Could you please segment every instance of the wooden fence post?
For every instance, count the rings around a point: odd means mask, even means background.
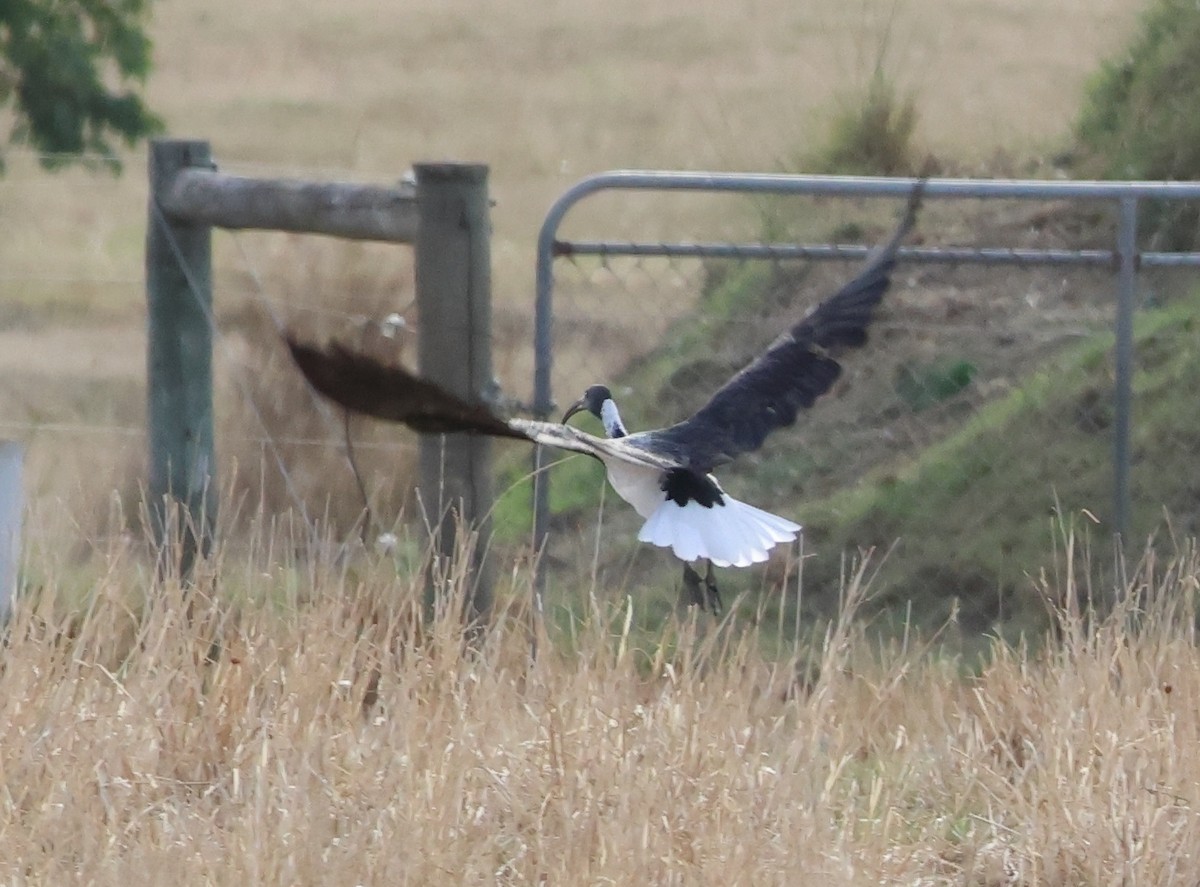
[[[151,143],[149,171],[150,186],[146,246],[146,281],[148,304],[148,370],[149,504],[152,529],[163,557],[174,558],[174,545],[180,545],[178,568],[186,575],[196,555],[205,556],[210,549],[217,503],[213,444],[211,226],[173,219],[163,208],[160,196],[168,192],[176,173],[189,167],[212,168],[209,144],[205,141],[159,139]],[[176,567],[169,559],[159,566]]]
[[[419,224],[415,247],[415,278],[420,327],[418,355],[421,374],[460,396],[479,399],[493,386],[491,351],[490,231],[486,165],[428,163],[415,165]],[[436,549],[443,558],[454,554],[458,523],[478,533],[471,581],[468,619],[478,625],[486,618],[492,606],[492,577],[483,553],[491,538],[489,513],[492,505],[490,441],[485,437],[457,434],[422,437],[420,447],[420,485],[422,501],[437,532]]]
[[[0,619],[6,618],[11,611],[12,601],[18,586],[18,570],[21,547],[20,540],[23,510],[22,469],[23,447],[15,441],[0,441]]]

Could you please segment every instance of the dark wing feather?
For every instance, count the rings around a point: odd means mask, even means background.
[[[915,184],[904,217],[890,240],[874,253],[860,273],[831,297],[816,306],[760,356],[725,383],[701,409],[685,421],[652,434],[654,442],[698,470],[706,471],[743,453],[758,449],[771,431],[793,424],[799,410],[811,407],[817,398],[829,390],[840,374],[841,366],[827,351],[864,345],[872,314],[887,288],[898,247],[914,226],[925,182],[924,178]]]
[[[496,436],[528,439],[526,434],[511,427],[482,404],[468,402],[400,367],[386,365],[366,355],[354,353],[337,344],[330,344],[324,350],[289,339],[287,344],[296,363],[309,382],[317,391],[350,410],[380,419],[402,423],[417,431],[425,433],[444,433],[467,432]]]
[[[567,425],[516,418],[505,420],[497,416],[484,404],[468,402],[399,367],[384,364],[369,356],[352,352],[335,343],[320,349],[288,338],[287,343],[295,362],[314,389],[347,409],[383,420],[399,422],[421,433],[472,433],[519,439],[604,459],[614,459],[662,470],[682,467],[678,461],[649,450],[638,436],[610,440],[599,438]]]

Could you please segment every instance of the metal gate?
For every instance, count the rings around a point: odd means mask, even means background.
[[[1200,182],[1125,182],[952,179],[930,179],[924,192],[927,199],[982,198],[1097,202],[1114,206],[1117,220],[1115,243],[1108,249],[1018,248],[1004,245],[963,248],[931,247],[901,247],[899,262],[1012,266],[1055,265],[1112,269],[1114,294],[1115,378],[1112,395],[1113,530],[1121,537],[1128,533],[1130,514],[1130,447],[1134,344],[1133,318],[1138,299],[1138,270],[1149,266],[1200,266],[1200,252],[1138,251],[1138,211],[1143,201],[1200,200]],[[828,176],[649,171],[614,171],[587,177],[562,194],[547,213],[538,238],[536,276],[535,363],[533,409],[538,418],[549,418],[555,406],[551,375],[554,353],[554,262],[561,257],[596,256],[606,260],[611,257],[728,258],[741,260],[858,259],[869,253],[869,247],[818,243],[704,242],[643,242],[613,239],[572,241],[559,239],[559,228],[572,208],[590,196],[610,191],[713,192],[854,198],[906,196],[915,184],[915,179]],[[549,527],[549,481],[540,449],[535,458],[534,509],[534,541],[540,552]]]

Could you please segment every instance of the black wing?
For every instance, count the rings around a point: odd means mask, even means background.
[[[569,451],[583,453],[602,460],[614,459],[649,468],[665,470],[682,467],[678,461],[646,449],[636,438],[608,439],[597,438],[571,426],[516,418],[506,420],[496,415],[483,403],[466,401],[400,367],[384,364],[368,355],[352,352],[337,344],[319,348],[287,338],[287,344],[295,362],[314,389],[347,409],[383,420],[401,423],[421,433],[467,433],[521,439]]]
[[[399,367],[386,365],[366,355],[352,352],[337,344],[330,344],[324,350],[289,339],[287,344],[296,363],[309,382],[317,391],[350,410],[380,419],[402,423],[420,432],[429,433],[469,432],[503,437],[526,438],[525,434],[511,427],[483,404],[468,402]]]
[[[655,443],[698,470],[706,471],[743,453],[758,449],[771,431],[794,424],[799,409],[811,407],[817,398],[828,391],[841,373],[841,366],[826,350],[861,346],[867,341],[867,326],[890,281],[897,248],[914,226],[925,183],[923,178],[914,186],[904,217],[890,240],[876,251],[859,274],[828,299],[814,307],[794,327],[774,342],[764,353],[726,382],[698,412],[683,422],[651,434]]]

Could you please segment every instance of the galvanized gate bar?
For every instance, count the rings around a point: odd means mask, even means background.
[[[870,249],[835,245],[660,243],[621,241],[559,241],[558,229],[571,208],[589,195],[604,191],[678,191],[848,197],[907,197],[918,180],[911,178],[623,170],[603,173],[583,179],[563,193],[549,209],[539,233],[536,262],[534,414],[547,419],[554,408],[551,386],[553,260],[564,255],[606,255],[786,259],[844,259],[865,256]],[[985,199],[1080,200],[1115,202],[1118,209],[1118,241],[1114,250],[1050,250],[995,248],[949,249],[903,248],[899,257],[910,262],[1078,265],[1113,265],[1117,273],[1115,418],[1114,425],[1114,526],[1117,536],[1127,536],[1130,503],[1128,463],[1133,362],[1132,316],[1136,301],[1136,272],[1138,265],[1173,266],[1200,266],[1200,253],[1147,252],[1139,255],[1136,250],[1136,216],[1140,200],[1200,200],[1200,182],[949,179],[929,179],[924,190],[927,198]],[[538,447],[534,459],[534,541],[539,553],[548,530],[548,479],[542,475],[545,456]],[[540,570],[535,581],[535,605],[541,609],[543,580]]]
[[[606,241],[555,241],[555,257],[595,256],[608,257],[724,258],[729,259],[802,260],[862,259],[869,255],[871,247],[854,244],[777,244],[677,243]],[[902,247],[897,252],[898,258],[929,264],[961,264],[965,263],[1011,265],[1052,264],[1098,266],[1113,265],[1118,257],[1112,250],[1043,250],[1019,248],[942,248]]]
[[[1152,266],[1161,267],[1177,267],[1200,266],[1200,253],[1194,252],[1170,252],[1144,251],[1138,255],[1138,265],[1142,267]]]

